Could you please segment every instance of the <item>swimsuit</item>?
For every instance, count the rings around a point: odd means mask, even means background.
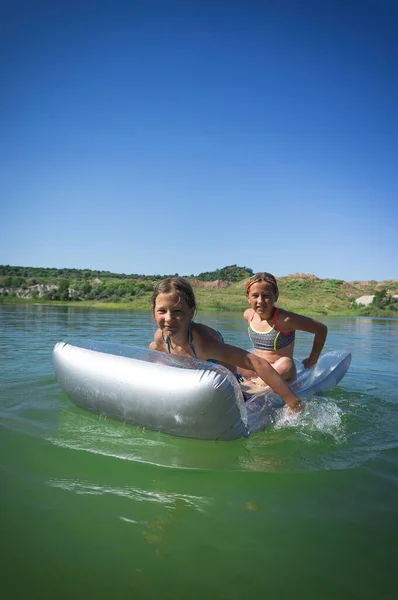
[[[190,320],[189,324],[188,333],[188,343],[191,351],[194,358],[197,359],[197,356],[194,349],[192,341],[192,323]],[[170,340],[169,336],[166,336],[165,340],[167,347],[167,351],[171,354],[170,344]],[[215,359],[207,359],[207,362],[212,362],[218,364],[218,361]],[[224,340],[222,334],[218,331],[216,332],[219,334],[222,341],[224,344]]]
[[[199,360],[195,352],[192,341],[192,323],[190,320],[188,331],[188,343],[191,351],[194,358]],[[165,342],[167,347],[167,351],[171,354],[170,344],[170,340],[169,336],[165,336]],[[243,381],[243,377],[238,373],[234,374],[239,383]],[[207,361],[212,363],[219,364],[219,361],[215,359],[207,359]],[[218,330],[217,332],[220,336],[222,342],[225,343],[222,335]]]
[[[294,342],[295,338],[295,330],[284,332],[280,331],[275,320],[280,309],[278,307],[273,314],[273,325],[270,331],[266,332],[261,332],[257,331],[252,327],[251,322],[254,317],[254,312],[248,328],[249,337],[255,349],[266,351],[276,351],[284,348]]]

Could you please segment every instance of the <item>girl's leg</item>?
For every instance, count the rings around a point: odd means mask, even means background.
[[[281,376],[285,381],[290,382],[294,380],[297,376],[296,367],[293,359],[286,357],[281,357],[271,365]]]
[[[242,375],[245,379],[250,378],[257,378],[258,376],[256,372],[251,370],[238,367],[238,369],[237,369],[240,375]]]
[[[295,364],[293,359],[286,357],[281,357],[271,365],[281,376],[285,381],[289,382],[293,381],[296,377],[297,373]],[[253,371],[248,370],[239,368],[238,370],[241,375],[245,378],[245,383],[248,388],[252,389],[256,387],[265,388],[264,381]]]
[[[247,400],[247,405],[254,401],[258,396],[259,391],[264,392],[264,393],[270,389],[269,386],[265,386],[264,381],[255,374],[256,376],[245,380],[245,382],[241,385],[242,391]],[[271,365],[288,384],[296,378],[296,367],[293,359],[286,357],[281,357]],[[251,400],[250,396],[255,396]]]

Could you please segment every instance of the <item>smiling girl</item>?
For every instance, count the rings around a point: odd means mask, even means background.
[[[246,286],[246,294],[250,307],[244,313],[244,318],[248,324],[248,332],[256,355],[266,359],[281,376],[287,381],[292,381],[296,376],[296,369],[293,357],[295,337],[295,331],[300,330],[314,334],[313,346],[309,357],[302,361],[305,368],[309,368],[316,363],[324,346],[327,334],[327,327],[322,323],[313,319],[274,306],[279,296],[278,286],[275,278],[271,273],[261,272],[251,276]]]
[[[236,374],[236,366],[249,371],[261,378],[263,382],[281,396],[290,409],[296,412],[303,408],[299,398],[292,392],[279,374],[261,357],[236,347],[224,343],[221,334],[215,330],[203,324],[195,323],[193,318],[197,308],[195,297],[191,286],[187,280],[178,277],[165,279],[156,286],[152,298],[152,306],[154,317],[158,327],[150,346],[152,350],[169,353],[175,355],[192,357],[206,361],[219,363],[229,368],[241,382],[243,377]]]

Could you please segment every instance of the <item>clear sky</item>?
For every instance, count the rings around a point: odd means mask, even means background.
[[[2,0],[0,14],[0,263],[21,266],[87,268],[129,273],[191,275],[233,264],[272,272],[278,276],[301,272],[345,280],[398,278],[398,3],[394,0],[243,0],[239,1],[107,0]]]

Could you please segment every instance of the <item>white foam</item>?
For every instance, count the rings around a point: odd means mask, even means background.
[[[305,409],[299,413],[291,413],[287,411],[285,407],[277,410],[275,416],[274,428],[277,430],[289,428],[293,428],[298,429],[301,433],[306,434],[311,438],[311,433],[319,433],[331,435],[337,441],[341,441],[344,436],[344,432],[342,426],[342,421],[343,411],[331,400],[324,398],[320,400],[313,399],[305,404]]]

